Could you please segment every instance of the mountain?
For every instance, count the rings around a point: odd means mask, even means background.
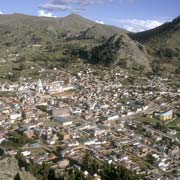
[[[100,63],[107,66],[117,66],[117,65],[123,68],[131,70],[136,70],[144,72],[150,72],[151,68],[149,58],[150,58],[147,52],[145,47],[139,43],[135,41],[131,40],[129,36],[125,34],[121,34],[123,35],[115,35],[106,41],[101,45],[94,48],[93,49],[91,53],[92,54],[91,61],[93,63]]]
[[[75,14],[60,18],[41,17],[22,15],[24,14],[14,14],[10,15],[0,15],[0,79],[6,79],[15,80],[20,77],[39,76],[41,68],[51,70],[55,68],[65,68],[71,71],[73,66],[81,60],[83,63],[102,64],[110,67],[119,66],[128,70],[132,70],[146,72],[153,72],[158,74],[167,73],[179,73],[180,65],[179,59],[180,57],[179,47],[180,43],[179,37],[180,25],[180,19],[179,17],[172,21],[152,30],[139,33],[132,33],[117,27],[99,24]]]
[[[68,16],[60,18],[41,17],[22,15],[24,14],[13,14],[11,15],[0,15],[0,78],[10,78],[16,79],[22,76],[27,77],[31,74],[35,75],[36,73],[38,76],[37,70],[45,69],[62,68],[66,68],[74,64],[76,59],[80,58],[84,59],[88,62],[88,54],[91,49],[96,46],[100,44],[104,41],[108,39],[115,34],[123,34],[128,32],[119,28],[113,26],[103,25],[97,23],[82,17],[76,14],[72,14]]]
[[[3,25],[7,25],[15,28],[23,26],[27,26],[33,28],[38,28],[36,29],[43,28],[41,29],[45,28],[48,30],[52,28],[53,30],[53,27],[56,31],[63,32],[69,32],[67,31],[73,32],[77,32],[85,30],[89,27],[93,26],[96,23],[92,21],[84,18],[76,14],[71,14],[65,17],[59,18],[44,17],[30,16],[22,14],[11,14],[9,15],[0,15],[0,24]]]
[[[11,45],[17,44],[16,45],[24,44],[23,45],[31,44],[42,43],[49,41],[54,41],[61,40],[65,38],[71,39],[76,38],[85,34],[86,38],[98,36],[98,38],[108,38],[116,33],[120,33],[124,31],[116,27],[98,24],[92,21],[82,17],[76,14],[72,14],[68,16],[61,18],[40,17],[23,15],[24,14],[13,14],[11,15],[0,15],[0,33],[1,35],[0,40],[1,40],[0,44],[6,45],[10,44]]]
[[[172,73],[180,73],[180,22],[180,16],[176,18],[171,22],[166,23],[154,29],[139,33],[134,34],[130,34],[131,38],[141,43],[147,48],[148,52],[153,58],[154,60],[152,65],[154,65],[155,69],[168,73],[168,72]]]
[[[91,52],[91,63],[99,63],[108,66],[113,66],[118,65],[123,68],[130,69],[134,69],[140,71],[149,72],[152,70],[153,73],[160,75],[180,74],[180,47],[180,17],[177,17],[171,22],[166,23],[154,29],[138,33],[125,32],[120,35],[111,37],[107,40],[106,40],[101,44],[95,47]]]
[[[157,28],[142,32],[134,34],[132,34],[132,38],[133,37],[137,40],[138,40],[143,43],[151,45],[157,47],[161,46],[164,47],[172,47],[172,46],[176,48],[180,43],[180,39],[178,38],[180,34],[180,16],[179,16],[172,21],[173,22],[168,22],[158,27]]]
[[[125,34],[129,33],[127,31],[113,26],[109,26],[101,24],[98,24],[98,23],[90,27],[85,31],[82,31],[79,36],[80,39],[92,39],[103,40],[108,39],[112,36],[116,34]]]
[[[8,44],[12,45],[16,44],[18,45],[22,44],[27,45],[37,43],[43,43],[47,41],[54,41],[58,39],[60,39],[64,36],[70,36],[71,34],[75,34],[85,30],[95,24],[95,22],[86,19],[81,17],[81,16],[74,14],[72,14],[66,17],[62,18],[56,18],[40,17],[30,16],[19,14],[15,14],[11,15],[0,15],[0,32],[1,36],[0,40],[4,45]]]

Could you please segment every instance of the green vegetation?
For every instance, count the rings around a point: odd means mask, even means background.
[[[44,163],[41,165],[35,163],[34,164],[31,160],[30,163],[26,163],[25,158],[21,155],[23,154],[18,153],[16,156],[16,158],[18,161],[19,167],[22,168],[22,167],[26,169],[29,172],[35,177],[39,180],[44,180],[48,179],[49,172],[50,170],[50,166],[46,163]]]
[[[173,120],[166,124],[166,126],[172,129],[175,129],[180,131],[180,117],[177,117],[177,118]]]
[[[107,162],[102,162],[98,160],[93,157],[88,153],[87,153],[84,158],[83,164],[85,165],[89,173],[92,174],[96,173],[100,175],[102,178],[102,180],[132,180],[136,180],[140,179],[140,176],[136,175],[133,171],[129,170],[126,168],[120,165],[116,166],[112,164],[108,164]]]
[[[151,71],[151,69],[159,75],[163,75],[162,72],[175,73],[179,73],[180,65],[179,34],[179,18],[158,28],[153,30],[135,34],[129,34],[125,31],[116,27],[98,24],[89,20],[74,14],[66,17],[57,19],[44,17],[35,17],[18,14],[12,15],[2,15],[0,18],[1,24],[0,35],[0,80],[8,79],[11,81],[15,81],[22,77],[37,79],[40,75],[45,78],[49,78],[47,74],[40,73],[41,69],[47,70],[60,69],[64,68],[74,74],[81,70],[84,63],[100,64],[108,67],[113,65],[113,67],[118,66],[131,72],[138,72],[143,74]],[[140,43],[133,41],[133,39],[138,40]],[[152,64],[149,60],[151,56]]]
[[[74,169],[67,169],[62,173],[64,174],[57,176],[56,178],[55,173],[53,169],[52,170],[49,163],[42,163],[42,165],[39,165],[31,161],[27,164],[24,157],[19,153],[15,156],[18,161],[20,167],[23,167],[39,180],[93,180],[93,175],[96,173],[101,176],[102,180],[140,180],[140,176],[136,175],[135,174],[135,173],[130,170],[129,170],[122,166],[117,166],[117,167],[111,164],[111,165],[105,162],[100,162],[94,158],[88,153],[85,156],[83,160],[82,170]],[[87,176],[84,175],[84,171],[87,169],[88,173],[89,172]]]
[[[1,91],[0,93],[0,97],[13,97],[17,95],[13,92],[5,92]]]
[[[28,143],[32,143],[33,142],[29,139],[28,139],[26,135],[19,133],[15,131],[11,133],[10,132],[8,140],[3,142],[2,145],[3,147],[8,148],[14,148],[14,147],[18,148],[22,147],[26,144]]]
[[[138,117],[138,121],[142,121],[143,123],[148,124],[156,125],[156,123],[160,123],[160,120],[154,118],[150,118],[145,116],[140,116],[142,117]]]
[[[90,56],[90,62],[94,64],[101,64],[105,66],[109,66],[113,67],[118,66],[124,69],[128,69],[130,71],[135,72],[139,71],[143,73],[152,71],[151,70],[148,58],[148,56],[145,50],[145,47],[136,42],[132,41],[126,34],[117,35],[119,34],[117,34],[104,41],[105,42],[100,45],[99,45],[92,49],[89,56]]]
[[[172,22],[166,23],[161,26],[154,29],[139,33],[134,34],[130,34],[131,38],[136,40],[144,44],[146,47],[148,51],[153,57],[153,61],[152,65],[155,73],[158,73],[162,75],[163,73],[167,75],[169,73],[175,73],[179,74],[180,65],[179,60],[180,55],[180,51],[179,47],[180,41],[178,37],[180,36],[180,17],[175,18]]]
[[[30,77],[35,78],[40,75],[39,71],[42,68],[46,69],[50,69],[57,68],[57,69],[64,68],[69,69],[72,64],[76,63],[78,58],[85,59],[87,60],[88,51],[93,47],[98,44],[103,40],[110,37],[112,34],[125,32],[118,28],[112,26],[102,25],[97,24],[94,22],[75,14],[70,15],[64,18],[58,18],[58,19],[43,17],[36,17],[17,14],[12,15],[4,15],[0,17],[1,24],[0,35],[0,50],[1,48],[0,56],[1,54],[0,63],[0,78],[4,79],[8,79],[12,81],[18,80],[21,77]],[[92,28],[94,32],[90,38],[82,37],[83,32],[86,32],[88,28],[89,30]],[[96,36],[97,32],[99,34],[98,39]],[[97,27],[97,31],[94,29],[94,27]]]

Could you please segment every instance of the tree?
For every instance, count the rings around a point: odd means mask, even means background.
[[[147,162],[151,164],[153,164],[153,156],[150,154],[148,154],[147,157]]]

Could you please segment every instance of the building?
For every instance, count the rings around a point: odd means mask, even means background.
[[[68,165],[69,167],[69,160],[65,159],[61,159],[63,160],[59,160],[57,163],[57,166],[61,169],[63,169],[67,167]]]
[[[87,139],[89,140],[84,140],[84,143],[82,144],[87,145],[92,145],[96,143],[97,139]]]
[[[70,139],[70,135],[71,134],[67,133],[64,132],[59,135],[60,140],[66,140]]]
[[[62,126],[68,126],[72,125],[72,120],[68,119],[66,119],[59,117],[54,117],[54,120],[58,121]]]
[[[62,118],[70,116],[70,109],[68,108],[61,108],[57,109],[54,109],[52,113],[53,115],[53,117],[62,117]]]
[[[142,158],[147,156],[148,154],[148,149],[144,147],[142,147],[142,149],[141,147],[137,153],[137,156]]]
[[[13,113],[9,115],[10,120],[16,120],[21,119],[21,113]]]
[[[118,120],[119,116],[120,115],[114,114],[113,115],[109,115],[107,119],[109,121],[111,121]]]
[[[163,121],[167,121],[172,119],[173,117],[173,110],[169,110],[171,111],[168,111],[159,115],[159,119]]]
[[[39,79],[36,86],[36,92],[40,93],[44,93],[43,85],[41,80]]]
[[[31,129],[24,131],[24,134],[30,139],[32,139],[34,135],[34,130],[29,130]]]

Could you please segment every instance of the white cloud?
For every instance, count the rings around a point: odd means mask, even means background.
[[[46,12],[43,10],[39,10],[38,12],[38,16],[51,17],[57,17],[55,16],[50,12]]]
[[[50,11],[55,11],[59,10],[64,11],[70,10],[73,8],[67,5],[63,5],[53,4],[48,4],[50,3],[46,4],[40,5],[40,9],[42,9]]]
[[[3,13],[4,12],[0,11],[0,15],[3,15]]]
[[[97,20],[94,22],[101,24],[106,24],[102,21],[99,21]]]
[[[53,4],[81,4],[85,5],[92,4],[104,3],[108,2],[112,2],[114,0],[50,0],[52,1],[47,1]]]
[[[47,2],[43,4],[40,5],[39,8],[44,10],[53,11],[80,11],[85,10],[88,5],[98,4],[109,3],[113,1],[114,0],[47,0]]]
[[[139,32],[147,30],[152,29],[161,25],[165,22],[166,22],[165,20],[161,21],[163,20],[149,20],[133,19],[117,19],[113,21],[120,27],[132,32]]]

